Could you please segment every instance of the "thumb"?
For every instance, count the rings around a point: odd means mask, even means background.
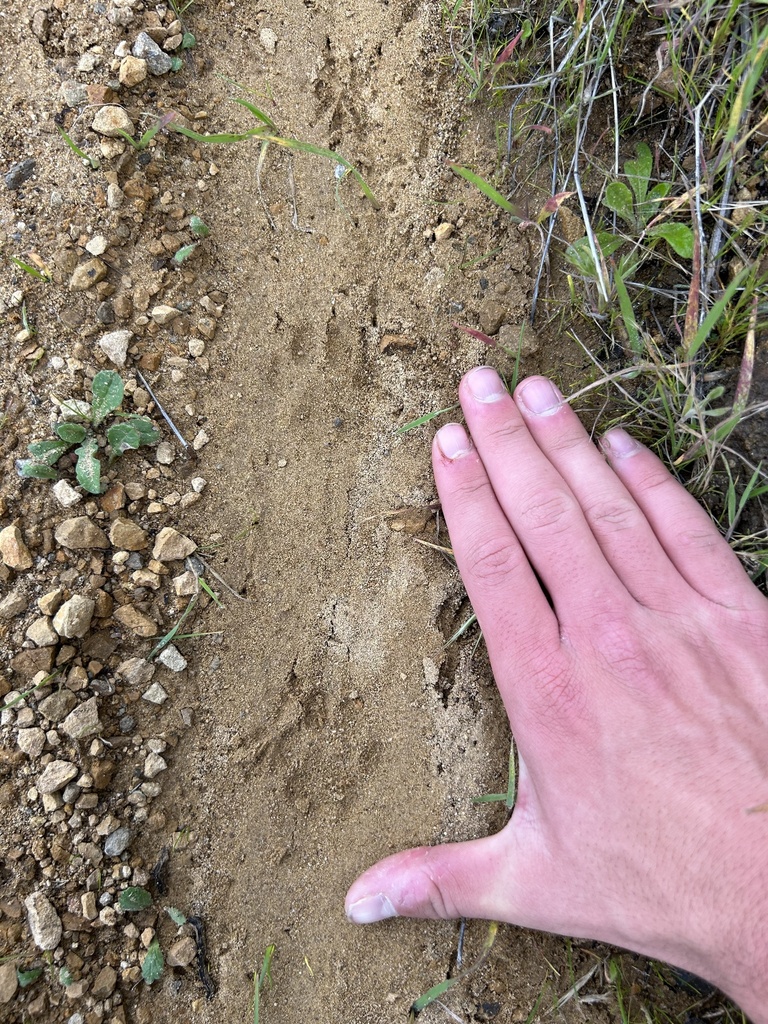
[[[517,904],[521,891],[516,863],[518,847],[508,828],[493,836],[468,842],[416,848],[393,855],[375,864],[360,876],[349,889],[345,902],[345,913],[353,923],[366,924],[397,916],[442,919],[465,917],[514,921],[524,909]]]

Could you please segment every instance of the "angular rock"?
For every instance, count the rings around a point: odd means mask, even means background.
[[[186,967],[194,961],[197,951],[197,946],[194,938],[190,936],[186,936],[177,940],[173,943],[168,951],[166,958],[167,965],[171,967]]]
[[[44,731],[40,728],[34,727],[30,728],[19,729],[17,736],[17,745],[31,760],[41,755],[46,739]]]
[[[56,949],[61,939],[62,933],[62,924],[55,909],[43,892],[36,892],[27,897],[25,901],[28,924],[33,940],[39,949],[47,951]]]
[[[80,773],[76,764],[62,760],[53,760],[45,769],[36,782],[37,788],[40,793],[54,793],[61,790]]]
[[[96,900],[96,892],[89,891],[81,895],[81,905],[84,918],[89,921],[95,920],[98,915],[98,910]]]
[[[132,48],[132,56],[145,60],[149,71],[154,75],[163,75],[170,71],[173,65],[171,57],[163,51],[157,43],[145,32],[141,32],[137,37]]]
[[[93,697],[76,706],[61,724],[62,731],[72,739],[81,740],[101,732],[103,727],[99,717],[98,698]]]
[[[75,550],[94,548],[101,549],[108,549],[110,544],[106,534],[86,516],[81,516],[64,520],[55,530],[55,540],[62,546]]]
[[[157,535],[153,551],[153,558],[159,561],[164,562],[183,559],[197,549],[196,543],[171,527],[164,527]]]
[[[129,55],[123,58],[120,65],[119,72],[119,80],[122,85],[129,88],[139,84],[145,80],[147,76],[147,64],[146,60]]]
[[[126,329],[121,329],[104,334],[98,341],[99,346],[113,364],[122,368],[125,364],[127,356],[127,351],[133,337],[133,332]]]
[[[157,658],[161,663],[174,672],[180,672],[185,670],[187,666],[187,661],[179,651],[173,644],[168,644],[162,651]]]
[[[75,490],[68,481],[62,479],[58,481],[53,485],[52,489],[54,496],[62,507],[67,508],[74,506],[82,501],[82,495]]]
[[[31,158],[27,158],[11,167],[9,171],[5,174],[4,179],[7,188],[12,191],[17,189],[34,174],[36,164],[35,160]]]
[[[121,826],[109,835],[105,841],[104,846],[104,852],[107,857],[119,857],[127,848],[131,840],[132,836],[130,829],[125,826]]]
[[[142,695],[142,699],[150,703],[161,705],[168,699],[168,692],[157,682],[151,685]]]
[[[198,579],[197,575],[191,570],[188,571],[178,576],[173,578],[172,583],[175,592],[177,596],[190,596],[198,592],[199,588]]]
[[[51,622],[50,618],[43,616],[34,620],[26,631],[25,635],[29,639],[38,647],[43,647],[58,644],[58,636]]]
[[[103,1000],[109,998],[112,994],[115,988],[117,981],[117,973],[113,967],[106,965],[99,973],[95,979],[91,988],[90,995],[97,1000]]]
[[[163,757],[155,753],[150,753],[147,757],[145,761],[143,770],[145,778],[152,779],[167,768],[167,763]]]
[[[116,674],[120,676],[130,685],[143,685],[151,680],[155,671],[155,666],[143,658],[135,657],[126,660],[119,664],[116,670]]]
[[[61,588],[57,588],[47,593],[38,599],[37,604],[39,609],[43,615],[52,616],[59,610],[64,599],[64,593]]]
[[[114,618],[127,629],[140,636],[147,637],[153,637],[157,632],[157,624],[154,622],[132,605],[127,605],[121,607],[114,612]]]
[[[11,668],[25,680],[31,679],[40,672],[49,673],[53,666],[56,654],[55,646],[23,650],[11,660]]]
[[[109,537],[112,546],[120,550],[133,551],[142,550],[148,546],[148,538],[146,532],[133,522],[127,519],[116,519],[111,525]]]
[[[11,1001],[16,993],[18,986],[18,981],[15,962],[8,962],[0,965],[0,1005],[5,1004]]]
[[[95,608],[95,603],[93,599],[79,595],[75,595],[62,605],[53,620],[53,626],[57,634],[61,637],[68,638],[82,637],[89,631]]]
[[[33,565],[33,558],[23,539],[21,532],[17,526],[11,525],[0,531],[0,556],[4,564],[8,567],[15,570],[27,570]]]
[[[28,606],[28,602],[25,596],[18,592],[11,592],[4,597],[0,602],[0,619],[5,620],[9,620],[26,611]]]
[[[92,125],[93,129],[97,134],[109,138],[123,138],[120,134],[121,130],[133,136],[134,130],[134,124],[126,111],[118,105],[110,105],[101,107],[95,116]]]
[[[75,269],[69,283],[70,290],[79,291],[85,291],[101,281],[106,277],[108,269],[106,264],[98,258],[93,258],[79,265]]]
[[[149,314],[158,325],[164,325],[177,318],[181,314],[181,310],[172,306],[162,304],[154,307]]]
[[[64,688],[52,694],[41,702],[38,709],[41,715],[50,721],[55,724],[62,722],[77,704],[77,699],[73,693],[68,689]]]

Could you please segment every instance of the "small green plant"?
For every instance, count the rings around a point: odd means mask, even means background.
[[[358,170],[345,158],[335,151],[293,138],[280,135],[274,122],[268,115],[249,101],[241,97],[235,97],[234,101],[248,110],[260,124],[242,133],[216,133],[205,135],[173,122],[168,125],[169,129],[200,143],[207,144],[230,144],[252,138],[262,143],[262,149],[258,163],[258,170],[262,167],[268,147],[272,144],[291,150],[319,156],[329,160],[341,167],[355,179],[366,197],[376,209],[380,209],[380,204]]]
[[[165,965],[163,953],[158,940],[154,938],[147,950],[142,963],[141,970],[142,977],[146,984],[150,986],[161,977]]]
[[[138,886],[130,886],[120,892],[118,903],[120,909],[127,912],[135,912],[148,908],[152,903],[152,897],[148,890]]]
[[[25,273],[32,277],[45,283],[50,283],[51,279],[50,274],[43,270],[37,268],[16,257],[10,256],[9,261]]]
[[[71,151],[93,170],[99,169],[100,163],[98,157],[92,156],[87,154],[78,146],[67,132],[58,125],[56,125],[57,130],[65,143]]]
[[[124,384],[119,374],[114,371],[101,371],[94,377],[92,386],[93,398],[91,403],[63,403],[62,408],[80,422],[69,419],[59,422],[55,429],[56,439],[34,442],[28,446],[31,458],[18,460],[16,464],[17,471],[22,478],[55,480],[59,477],[54,464],[75,445],[77,480],[89,494],[102,493],[99,428],[113,412],[118,419],[105,428],[104,436],[109,448],[109,465],[126,451],[154,444],[159,440],[160,433],[147,417],[116,412],[123,401]]]
[[[253,973],[253,1024],[259,1024],[260,1014],[260,1003],[262,992],[271,985],[272,981],[271,974],[271,966],[276,947],[274,943],[266,948],[260,971]]]
[[[197,214],[190,217],[189,229],[198,240],[180,247],[174,255],[173,261],[178,267],[193,254],[200,244],[200,240],[207,238],[211,232],[210,228]]]
[[[172,121],[175,115],[173,111],[169,111],[161,117],[144,132],[138,139],[134,139],[128,132],[122,129],[117,129],[119,133],[137,152],[141,152],[148,147],[150,143],[160,131],[169,125]]]

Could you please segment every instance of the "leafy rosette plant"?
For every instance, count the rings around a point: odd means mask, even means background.
[[[124,381],[115,371],[101,371],[93,379],[91,404],[78,402],[62,406],[76,419],[62,421],[54,428],[58,438],[34,442],[27,447],[32,458],[17,460],[18,474],[25,478],[53,480],[59,478],[54,464],[75,445],[77,480],[88,493],[99,495],[102,491],[101,474],[102,464],[99,454],[99,430],[113,413],[115,420],[103,430],[108,446],[108,465],[126,451],[154,444],[159,440],[160,433],[147,417],[116,412],[121,404],[124,396]]]

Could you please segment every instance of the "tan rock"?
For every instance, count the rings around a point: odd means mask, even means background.
[[[0,1004],[5,1004],[11,1001],[15,995],[18,987],[18,981],[16,971],[16,966],[14,962],[8,962],[0,965]]]
[[[53,626],[58,635],[65,638],[81,638],[88,632],[94,614],[95,604],[93,599],[79,595],[75,595],[64,603],[54,617]]]
[[[121,130],[133,136],[134,130],[134,125],[126,110],[117,105],[103,106],[95,115],[92,126],[97,134],[110,138],[119,138]]]
[[[85,291],[101,281],[106,277],[108,269],[106,264],[98,258],[94,258],[76,266],[69,283],[70,290],[79,291]]]
[[[119,80],[122,85],[128,88],[134,87],[144,81],[147,76],[147,64],[146,60],[132,56],[126,56],[121,62],[119,70]]]
[[[196,543],[171,527],[164,527],[157,535],[153,551],[153,558],[161,562],[180,560],[194,552],[197,548]]]
[[[134,551],[142,550],[148,546],[148,538],[146,532],[133,522],[127,519],[117,519],[111,524],[109,539],[114,547],[121,550]]]
[[[147,637],[152,637],[156,635],[158,626],[154,622],[132,605],[127,605],[115,610],[113,618],[128,630],[140,636]]]
[[[31,568],[33,562],[33,558],[23,539],[21,532],[17,526],[11,525],[0,531],[0,556],[4,564],[14,570],[21,571]]]
[[[86,516],[81,516],[65,520],[58,526],[55,532],[55,540],[62,546],[75,550],[92,548],[105,549],[110,547],[109,540],[104,532]]]
[[[166,959],[168,966],[173,967],[186,967],[193,962],[196,956],[197,948],[195,940],[190,936],[186,936],[177,940],[173,943],[168,951]]]

